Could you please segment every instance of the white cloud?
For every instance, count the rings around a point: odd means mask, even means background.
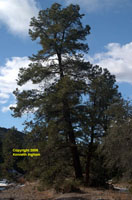
[[[16,86],[17,86],[16,81],[18,74],[20,66],[21,67],[27,67],[29,63],[29,61],[27,57],[21,57],[23,58],[18,57],[14,57],[10,60],[6,60],[8,61],[6,62],[5,66],[1,66],[0,69],[0,98],[4,99],[8,99],[13,90],[15,90]]]
[[[12,93],[17,87],[17,85],[16,80],[18,76],[19,68],[23,67],[27,67],[29,63],[29,61],[27,57],[21,57],[23,58],[18,57],[14,57],[10,60],[7,60],[5,64],[5,66],[1,66],[0,69],[0,104],[2,104],[7,103],[12,94]],[[31,86],[28,85],[29,89]],[[28,86],[26,85],[23,88]],[[4,110],[5,112],[5,109]]]
[[[10,31],[14,34],[27,35],[29,27],[29,25],[31,17],[36,16],[38,13],[38,9],[35,0],[0,0],[0,22],[1,22],[7,26]]]
[[[104,68],[108,68],[109,71],[116,76],[118,82],[125,82],[132,83],[132,42],[129,43],[121,46],[119,43],[110,43],[104,48],[106,48],[106,52],[104,52],[98,53],[93,56],[87,56],[87,58],[91,63],[96,64]]]
[[[14,102],[16,100],[9,97],[13,97],[13,92],[17,87],[20,91],[24,90],[31,89],[40,89],[43,84],[45,83],[39,84],[32,84],[32,82],[30,81],[25,84],[21,87],[17,85],[17,81],[16,81],[18,78],[19,69],[23,67],[26,69],[31,61],[27,58],[29,57],[14,57],[9,60],[8,58],[4,66],[0,66],[0,104],[2,104],[6,103],[6,107],[5,105],[2,109],[3,113],[4,112],[8,111],[10,106],[7,106],[12,103],[11,101],[13,101],[13,104],[16,102]],[[47,62],[44,62],[43,65],[47,64]]]
[[[15,104],[9,104],[11,105],[2,107],[2,110],[0,111],[5,112],[10,111],[10,107],[15,107],[17,105]]]
[[[8,100],[0,100],[0,104],[5,104],[7,101]]]
[[[9,97],[9,95],[5,93],[0,92],[2,93],[0,93],[0,98],[8,99]]]
[[[66,0],[64,1],[68,4],[72,3],[74,4],[78,4],[82,7],[88,11],[86,12],[94,12],[98,10],[102,10],[103,8],[103,12],[105,9],[108,9],[114,6],[118,7],[118,8],[125,5],[125,7],[128,3],[129,5],[131,4],[131,0]]]

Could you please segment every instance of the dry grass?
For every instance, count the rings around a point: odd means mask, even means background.
[[[82,188],[80,189],[84,192],[81,194],[74,194],[76,193],[66,194],[60,195],[59,194],[58,199],[67,198],[67,200],[73,200],[69,198],[73,197],[77,197],[75,198],[79,197],[81,198],[81,197],[85,200],[85,199],[90,200],[132,200],[132,195],[128,193],[123,193],[118,191],[108,190],[100,190],[92,188]]]
[[[12,200],[52,200],[50,199],[55,200],[59,199],[62,200],[132,200],[132,195],[128,193],[119,192],[119,191],[95,189],[93,188],[88,188],[84,187],[80,188],[82,192],[83,193],[74,193],[58,194],[53,190],[49,190],[43,191],[41,192],[37,190],[37,184],[39,183],[31,183],[27,182],[24,187],[16,188],[11,188],[7,190],[0,192],[0,200],[4,200],[3,199],[7,200],[12,198]]]

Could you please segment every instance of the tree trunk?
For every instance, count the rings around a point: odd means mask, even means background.
[[[88,150],[86,157],[86,167],[85,171],[86,175],[86,180],[85,180],[87,185],[91,184],[90,183],[90,172],[91,162],[93,154],[93,145],[94,133],[94,129],[92,126],[91,140],[89,145]]]
[[[90,174],[91,160],[92,156],[91,152],[89,152],[88,151],[87,156],[86,160],[87,158],[86,163],[86,170],[85,168],[86,172],[86,180],[85,180],[87,185],[91,184],[90,183]]]
[[[71,151],[73,160],[73,165],[75,172],[76,179],[77,178],[82,178],[82,171],[80,161],[78,150],[75,142],[74,132],[72,130],[70,131],[69,132],[69,138]]]
[[[63,111],[64,119],[66,123],[66,131],[69,138],[70,147],[73,161],[73,165],[75,172],[75,173],[76,178],[80,178],[84,177],[82,175],[82,171],[80,162],[79,153],[76,145],[74,132],[73,129],[70,117],[70,113],[67,100],[65,98],[63,101]]]
[[[71,151],[73,161],[73,165],[75,172],[76,179],[77,178],[82,178],[82,171],[80,161],[78,150],[76,145],[74,132],[73,129],[71,120],[70,116],[70,112],[68,102],[69,101],[65,98],[63,98],[63,114],[64,120],[66,124],[66,133],[68,137]],[[60,75],[60,79],[64,78],[64,74],[63,70],[62,63],[61,53],[59,53],[57,52],[58,61],[59,65]]]

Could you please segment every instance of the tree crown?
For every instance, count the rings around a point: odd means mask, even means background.
[[[32,40],[40,39],[40,43],[43,48],[39,51],[37,56],[38,56],[43,59],[56,54],[60,55],[63,54],[75,54],[77,50],[87,52],[88,50],[88,45],[80,41],[86,40],[86,36],[90,33],[90,28],[87,24],[84,28],[80,20],[84,15],[79,13],[80,8],[79,5],[72,5],[72,4],[65,8],[61,8],[61,4],[56,3],[51,6],[51,8],[47,8],[46,10],[41,10],[38,15],[38,18],[33,17],[30,24],[31,28],[29,31],[30,37],[31,35]],[[31,59],[36,60],[36,56],[34,55]]]

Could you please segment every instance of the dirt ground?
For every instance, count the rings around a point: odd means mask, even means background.
[[[22,187],[14,188],[10,188],[6,190],[0,192],[0,200],[132,200],[132,194],[128,193],[121,192],[117,191],[109,190],[105,190],[90,188],[81,188],[80,187],[81,191],[80,193],[67,193],[63,194],[61,193],[57,194],[54,190],[48,190],[40,192],[37,189],[36,183],[28,183],[28,182]]]

